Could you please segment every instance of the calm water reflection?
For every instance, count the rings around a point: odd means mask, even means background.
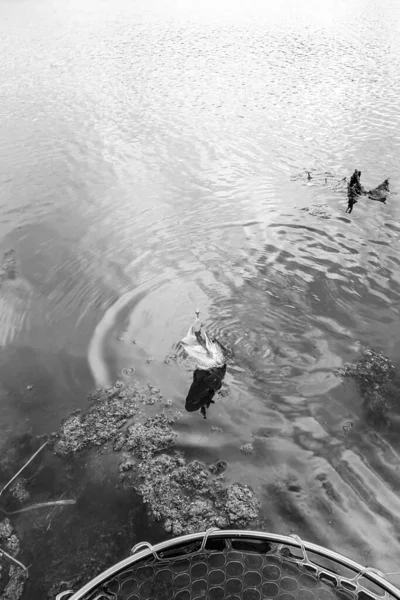
[[[234,347],[235,358],[223,382],[224,391],[203,421],[199,413],[185,414],[180,426],[181,444],[190,455],[228,460],[228,477],[251,484],[262,499],[269,530],[285,533],[291,530],[388,572],[396,572],[400,559],[399,445],[397,431],[378,435],[363,421],[358,394],[335,377],[334,369],[355,357],[360,344],[370,344],[399,360],[400,240],[398,197],[392,194],[386,206],[366,200],[358,203],[349,219],[345,214],[346,196],[333,184],[359,167],[367,189],[390,177],[392,190],[399,189],[398,160],[400,149],[400,4],[395,0],[284,0],[280,2],[208,0],[201,2],[142,0],[90,1],[0,0],[0,212],[0,253],[13,247],[18,259],[19,277],[0,289],[0,372],[3,390],[0,412],[4,442],[16,432],[52,430],[67,412],[82,405],[93,380],[106,384],[126,366],[135,366],[138,377],[158,385],[183,409],[192,374],[180,364],[165,365],[164,359],[184,333],[197,305],[211,329]],[[245,456],[238,447],[252,441],[256,453]],[[343,439],[342,426],[352,421],[351,435]],[[21,392],[34,383],[33,393]]]

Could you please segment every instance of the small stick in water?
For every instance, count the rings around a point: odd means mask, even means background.
[[[12,515],[25,512],[32,510],[54,506],[59,506],[76,504],[76,500],[73,499],[59,500],[40,503],[34,504],[12,512],[8,512],[4,511],[7,515]]]
[[[4,554],[6,557],[17,564],[23,569],[28,572],[28,568],[15,558],[13,557],[4,550],[1,547],[0,549],[0,555]]]
[[[0,496],[21,473],[33,460],[47,444],[47,442],[45,442],[31,457],[24,465],[9,481],[0,491]]]

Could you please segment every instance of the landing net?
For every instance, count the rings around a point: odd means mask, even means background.
[[[62,592],[55,600],[335,600],[385,600],[400,599],[400,590],[386,580],[383,574],[374,569],[365,567],[339,554],[322,547],[303,541],[297,536],[285,536],[253,531],[212,529],[203,533],[183,536],[153,546],[146,542],[138,544],[133,548],[130,556],[102,573],[77,592]]]

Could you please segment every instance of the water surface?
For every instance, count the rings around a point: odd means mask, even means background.
[[[229,461],[228,478],[252,485],[261,500],[268,530],[298,534],[388,572],[397,572],[400,559],[399,445],[396,424],[387,432],[377,432],[365,422],[357,390],[335,378],[335,369],[356,357],[361,345],[370,344],[399,361],[400,241],[398,198],[394,193],[386,205],[363,200],[346,216],[346,194],[336,183],[358,167],[365,187],[373,187],[389,176],[393,192],[399,189],[398,162],[400,147],[400,6],[396,0],[284,0],[280,2],[208,0],[199,3],[152,0],[70,0],[59,4],[44,0],[1,0],[0,45],[0,255],[11,248],[17,253],[18,277],[3,283],[0,292],[0,359],[2,444],[17,434],[50,432],[70,410],[84,406],[86,393],[92,386],[113,381],[124,367],[134,366],[139,380],[153,382],[182,409],[192,375],[180,362],[167,365],[164,360],[185,333],[198,305],[205,323],[236,351],[220,394],[204,421],[199,413],[185,413],[179,425],[180,443],[189,456]],[[245,456],[239,448],[251,441],[255,454]],[[343,425],[352,422],[351,434],[343,437]]]

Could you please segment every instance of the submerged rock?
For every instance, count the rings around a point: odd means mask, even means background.
[[[237,483],[225,486],[222,474],[214,479],[207,471],[207,467],[199,461],[193,461],[188,464],[180,453],[170,455],[164,454],[144,460],[138,467],[139,481],[136,487],[148,505],[152,516],[158,521],[163,522],[164,528],[174,535],[178,535],[206,530],[212,526],[216,526],[221,528],[230,526],[245,527],[258,516],[259,503],[251,489]]]
[[[98,447],[111,440],[125,423],[138,412],[137,395],[136,390],[118,389],[114,392],[108,393],[97,401],[92,403],[86,411],[77,410],[64,420],[59,431],[55,436],[54,451],[59,455],[68,455],[89,447]]]
[[[88,402],[102,402],[107,400],[109,396],[107,393],[107,389],[105,388],[97,388],[91,392],[87,395],[87,398]],[[108,388],[111,389],[113,388]]]
[[[145,405],[153,405],[159,403],[163,401],[163,397],[160,391],[160,389],[148,383],[147,386],[141,387],[137,382],[133,382],[128,385],[128,390],[135,393],[137,401]]]
[[[0,574],[8,572],[8,578],[7,582],[3,574],[0,590],[2,591],[1,600],[19,600],[23,594],[24,586],[27,576],[27,572],[23,569],[14,563],[10,564],[10,559],[4,556],[0,554]],[[16,557],[19,552],[20,545],[17,535],[13,532],[13,528],[9,519],[5,517],[4,521],[0,521],[0,549],[4,549],[11,557]]]
[[[4,520],[0,522],[0,547],[4,548],[4,550],[14,557],[18,554],[19,550],[19,541],[17,537],[13,532],[13,528],[9,519],[5,518]]]
[[[12,535],[12,531],[13,531],[10,520],[6,518],[2,521],[0,521],[0,542],[3,543]]]
[[[176,362],[178,358],[178,356],[176,352],[171,352],[166,356],[164,360],[165,364],[171,364],[172,362]]]
[[[209,471],[214,474],[217,475],[222,473],[225,472],[228,466],[226,461],[222,460],[220,460],[215,463],[209,466]]]
[[[173,449],[177,437],[170,427],[174,418],[160,415],[149,419],[143,424],[139,424],[129,427],[124,446],[125,452],[119,467],[121,481],[127,485],[131,485],[142,495],[144,502],[148,504],[149,510],[154,519],[162,522],[166,531],[177,535],[205,530],[212,526],[223,527],[231,526],[244,527],[258,516],[259,503],[251,489],[239,484],[225,485],[223,475],[218,474],[226,469],[226,463],[219,460],[220,469],[211,468],[212,472],[219,475],[214,478],[205,464],[196,460],[188,463],[180,452],[173,451],[170,455],[162,451]],[[142,459],[138,465],[136,458]]]
[[[387,399],[380,392],[376,390],[372,390],[366,395],[365,400],[366,415],[369,420],[375,423],[389,424],[390,420],[389,418],[390,406]]]
[[[65,456],[76,453],[84,449],[100,447],[113,439],[113,450],[120,451],[125,446],[141,444],[140,436],[147,440],[160,437],[161,430],[156,427],[162,427],[162,419],[154,420],[151,425],[152,431],[143,430],[144,426],[136,425],[126,432],[120,430],[130,419],[138,414],[140,404],[149,405],[165,402],[158,388],[150,385],[143,387],[134,382],[126,386],[122,381],[117,381],[111,388],[99,388],[90,393],[88,397],[90,404],[86,410],[76,410],[63,421],[58,432],[51,436],[55,453],[61,456]],[[144,427],[149,428],[150,422]],[[167,402],[168,407],[173,403]]]
[[[15,565],[11,565],[9,571],[9,579],[7,584],[1,597],[1,600],[19,600],[22,596],[24,589],[25,583],[28,576],[27,572],[19,566]]]
[[[14,280],[17,276],[17,267],[16,254],[14,250],[10,249],[4,253],[2,261],[0,264],[0,286],[5,280],[9,279]]]
[[[57,455],[68,456],[84,449],[92,449],[95,454],[101,452],[105,443],[110,442],[115,452],[122,452],[118,467],[119,479],[124,490],[118,489],[116,493],[127,492],[137,506],[137,497],[133,490],[141,495],[151,517],[162,524],[165,530],[175,535],[206,530],[212,526],[223,528],[231,526],[245,529],[258,516],[260,504],[252,490],[241,483],[226,484],[223,473],[227,467],[226,461],[215,461],[211,468],[197,460],[188,462],[181,452],[176,451],[177,434],[171,426],[181,416],[179,412],[165,411],[160,390],[151,386],[142,388],[136,382],[121,388],[99,389],[90,395],[90,404],[86,411],[75,411],[62,424],[59,431],[54,437],[54,449]],[[157,398],[163,412],[154,415],[156,408],[149,408],[154,416],[145,417],[143,405],[148,397]],[[68,577],[59,577],[64,580],[61,587],[69,587]],[[130,419],[136,416],[136,421],[132,423]]]
[[[131,470],[136,466],[137,462],[129,453],[123,453],[123,455],[122,459],[119,464],[119,471],[121,474]],[[121,476],[120,479],[123,480],[125,479],[125,476]]]
[[[258,515],[258,511],[260,505],[253,492],[248,486],[244,486],[238,483],[234,483],[226,488],[226,495],[224,507],[227,513],[228,519],[228,525],[234,525],[240,527],[246,527],[251,520],[255,519]]]
[[[363,352],[359,360],[354,363],[345,365],[344,367],[338,370],[338,374],[343,377],[349,377],[354,379],[361,393],[364,394],[374,390],[380,389],[381,391],[385,391],[389,382],[395,377],[396,370],[395,366],[391,362],[389,358],[385,356],[382,352],[378,353],[367,347]]]
[[[250,455],[254,453],[254,447],[252,443],[248,443],[243,445],[240,447],[241,452],[242,452],[247,455]]]
[[[388,418],[390,407],[387,395],[389,384],[396,374],[396,369],[390,359],[381,352],[378,353],[370,348],[366,348],[363,352],[359,360],[354,363],[346,365],[336,373],[340,376],[350,378],[354,380],[363,399],[367,418],[377,423],[388,423]]]
[[[124,446],[126,439],[126,432],[124,431],[119,431],[113,441],[113,451],[118,452],[122,450]]]
[[[160,451],[171,449],[175,444],[177,434],[172,431],[169,425],[173,421],[164,415],[158,415],[149,419],[143,424],[139,423],[129,427],[124,441],[123,448],[134,452],[138,456],[142,458]]]
[[[20,545],[19,540],[16,534],[12,533],[9,537],[6,542],[5,545],[6,550],[13,556],[15,556],[19,553]]]
[[[27,490],[25,486],[26,484],[26,480],[22,478],[18,478],[10,487],[9,490],[12,494],[18,501],[22,503],[30,497],[30,493]]]

